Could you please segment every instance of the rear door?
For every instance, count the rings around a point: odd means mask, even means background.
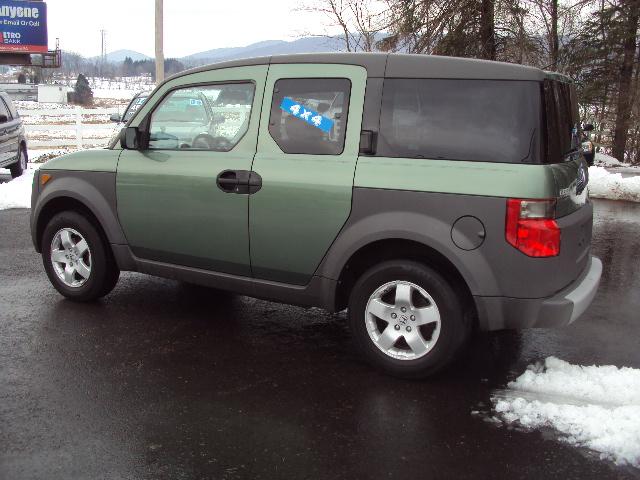
[[[166,84],[145,103],[130,124],[138,127],[149,119],[150,140],[148,150],[124,150],[119,159],[116,185],[119,217],[129,244],[135,255],[141,258],[250,277],[248,223],[248,191],[233,180],[248,176],[256,149],[258,125],[267,70],[267,65],[206,71],[179,78]]]
[[[354,172],[358,156],[366,77],[366,71],[363,67],[344,65],[314,65],[310,64],[272,65],[269,70],[262,113],[257,153],[252,168],[262,179],[262,188],[249,199],[249,216],[252,272],[256,278],[302,285],[307,283],[350,214]]]
[[[544,81],[545,129],[546,143],[545,147],[546,163],[551,164],[551,169],[555,183],[558,200],[556,215],[562,217],[570,214],[586,205],[587,201],[588,167],[581,150],[581,128],[575,89],[571,83],[548,79]]]

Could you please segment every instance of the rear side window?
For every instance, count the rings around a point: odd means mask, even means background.
[[[437,79],[386,79],[384,83],[378,152],[379,156],[513,163],[539,163],[539,153],[541,114],[540,84],[536,82],[514,81]]]
[[[283,152],[295,154],[313,154],[340,155],[344,148],[347,117],[351,84],[348,79],[336,78],[318,78],[316,79],[282,79],[275,82],[269,124],[269,133]]]

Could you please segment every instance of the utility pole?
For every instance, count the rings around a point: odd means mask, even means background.
[[[155,0],[155,50],[156,72],[156,83],[158,84],[164,80],[164,65],[163,42],[163,0]]]
[[[107,56],[106,43],[106,32],[105,28],[100,30],[101,36],[101,45],[100,68],[100,76],[103,76],[104,72],[104,68],[106,63]]]

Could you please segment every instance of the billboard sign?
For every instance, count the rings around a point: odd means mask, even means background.
[[[39,1],[13,0],[0,0],[0,52],[23,53],[43,53],[48,51],[47,18],[46,3]]]

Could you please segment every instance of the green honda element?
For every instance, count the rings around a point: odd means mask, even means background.
[[[33,241],[53,286],[67,298],[84,302],[106,295],[115,287],[120,271],[136,271],[290,304],[321,307],[332,312],[346,309],[354,343],[368,361],[391,374],[420,378],[440,370],[457,356],[474,330],[562,326],[575,321],[589,306],[597,290],[603,264],[590,253],[593,208],[587,193],[588,172],[581,149],[581,132],[574,89],[568,78],[519,65],[435,56],[387,54],[313,54],[266,57],[215,64],[181,73],[158,86],[108,149],[77,152],[47,162],[34,178],[31,225]]]

